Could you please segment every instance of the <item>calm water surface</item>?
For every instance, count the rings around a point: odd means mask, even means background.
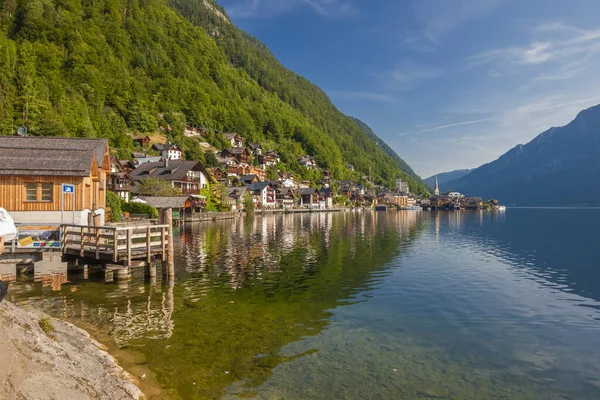
[[[474,399],[600,399],[600,259],[597,248],[600,238],[600,210],[532,209],[509,209],[505,213],[471,212],[439,213],[409,212],[284,215],[197,225],[177,230],[175,285],[147,284],[140,270],[128,284],[104,283],[102,275],[69,275],[67,284],[58,274],[53,279],[20,277],[11,285],[9,298],[19,304],[38,308],[92,330],[134,375],[148,374],[146,390],[151,398],[216,399],[254,398],[265,399],[410,399],[421,398]]]

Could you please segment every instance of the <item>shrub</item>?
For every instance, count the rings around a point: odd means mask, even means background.
[[[47,336],[53,340],[57,340],[54,334],[55,330],[54,326],[51,321],[47,318],[43,318],[39,320],[39,325],[41,329],[45,332]]]
[[[158,210],[155,208],[147,204],[130,202],[128,203],[122,202],[121,205],[122,210],[131,214],[144,214],[151,218],[158,218]]]
[[[122,206],[121,208],[122,201],[119,196],[112,192],[107,191],[106,198],[106,203],[108,207],[110,207],[111,211],[110,222],[119,222],[121,217],[122,211]]]

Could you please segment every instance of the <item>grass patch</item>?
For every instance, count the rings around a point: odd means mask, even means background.
[[[56,336],[54,334],[55,330],[54,326],[51,321],[47,318],[44,318],[40,319],[39,324],[40,328],[45,332],[47,336],[53,340],[56,340]]]

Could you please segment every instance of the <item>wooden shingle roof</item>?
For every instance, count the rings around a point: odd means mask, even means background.
[[[3,156],[10,149],[15,149],[30,150],[29,155],[31,159],[36,158],[44,152],[52,150],[61,150],[64,152],[89,150],[93,150],[96,156],[96,160],[100,168],[104,168],[105,156],[108,150],[108,139],[77,138],[49,137],[44,137],[28,136],[24,137],[18,136],[0,136],[0,155]]]
[[[89,176],[94,163],[95,154],[93,149],[72,149],[68,150],[62,149],[28,148],[12,147],[4,146],[0,139],[0,175],[29,176]]]

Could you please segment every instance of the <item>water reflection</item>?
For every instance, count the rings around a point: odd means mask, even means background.
[[[594,247],[600,211],[561,213],[511,210],[504,213],[476,212],[407,212],[280,215],[189,225],[176,230],[176,284],[146,283],[142,270],[135,270],[131,282],[104,284],[104,276],[92,268],[86,276],[70,274],[59,290],[51,291],[20,276],[11,286],[10,296],[18,302],[33,305],[83,325],[97,327],[113,343],[144,355],[137,363],[147,365],[173,398],[393,398],[498,398],[591,399],[600,398],[600,322],[597,296],[600,292]],[[571,234],[559,236],[557,225]]]
[[[31,285],[27,279],[20,279],[11,290],[12,300],[41,307],[55,315],[83,325],[97,327],[119,346],[133,348],[142,353],[163,386],[176,398],[219,398],[227,394],[228,388],[235,383],[241,392],[264,383],[275,366],[314,354],[314,348],[288,355],[280,355],[280,349],[290,343],[317,335],[327,327],[336,307],[363,301],[368,298],[368,291],[380,285],[389,271],[386,263],[405,248],[428,223],[416,213],[363,213],[279,215],[184,226],[175,232],[179,238],[176,248],[176,284],[165,287],[146,284],[141,270],[135,270],[131,281],[107,284],[98,272],[91,268],[88,281],[77,276],[50,275],[58,291],[51,293],[42,292],[40,285]]]

